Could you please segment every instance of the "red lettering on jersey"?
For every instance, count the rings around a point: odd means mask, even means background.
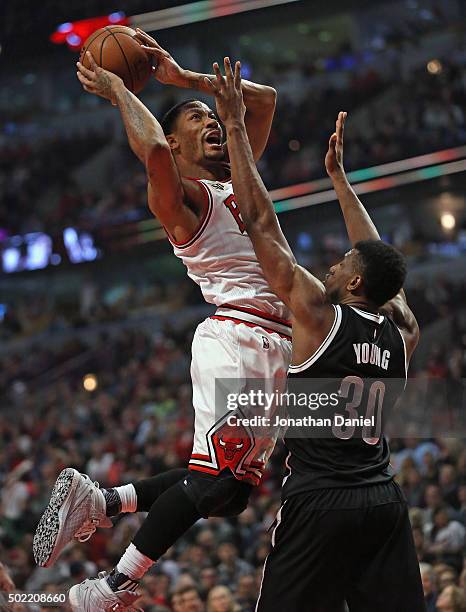
[[[224,202],[224,204],[229,210],[233,216],[236,221],[241,233],[245,233],[245,225],[241,217],[240,211],[236,202],[234,194],[231,194]]]

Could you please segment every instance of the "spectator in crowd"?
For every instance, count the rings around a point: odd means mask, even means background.
[[[200,597],[199,591],[197,589],[194,585],[187,584],[177,589],[172,596],[172,600],[171,601],[174,612],[205,612],[205,607]]]
[[[445,506],[441,506],[433,512],[433,525],[430,537],[431,542],[427,549],[428,553],[436,560],[452,565],[454,567],[461,568],[463,561],[462,553],[465,542],[465,527],[458,522],[449,518],[448,510]]]
[[[437,600],[436,609],[439,612],[466,612],[466,596],[463,589],[453,585],[449,585],[440,594]]]
[[[207,612],[241,612],[240,608],[235,602],[232,593],[228,587],[220,585],[211,589],[208,595],[207,602]]]
[[[437,589],[436,582],[436,575],[431,565],[424,563],[420,563],[420,570],[425,602],[426,608],[426,612],[436,612]]]

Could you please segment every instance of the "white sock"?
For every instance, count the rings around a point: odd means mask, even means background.
[[[138,580],[144,576],[145,574],[155,562],[137,550],[137,548],[131,543],[128,547],[118,563],[116,567],[117,571],[122,573],[134,580]]]
[[[115,489],[118,493],[121,501],[121,513],[131,513],[136,512],[137,506],[137,494],[133,484],[130,484],[118,487],[115,487]]]

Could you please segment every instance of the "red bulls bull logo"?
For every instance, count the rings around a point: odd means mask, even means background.
[[[215,448],[220,470],[228,466],[233,472],[252,447],[253,441],[249,433],[243,425],[229,425],[225,421],[212,436],[212,441]]]
[[[241,438],[227,440],[227,441],[224,440],[222,434],[219,438],[219,445],[223,450],[226,460],[229,461],[233,460],[236,453],[240,451],[244,446],[244,442]]]

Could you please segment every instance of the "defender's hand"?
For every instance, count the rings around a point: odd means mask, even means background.
[[[77,62],[78,71],[77,76],[85,91],[102,97],[109,100],[115,105],[115,92],[117,87],[123,84],[123,80],[119,76],[100,67],[96,63],[91,53],[88,50],[86,53],[92,69],[87,69],[79,62]]]
[[[155,39],[140,29],[136,28],[137,33],[134,38],[141,46],[147,54],[155,58],[155,65],[152,69],[154,75],[157,80],[162,83],[181,87],[184,83],[184,71],[171,55],[159,45]]]
[[[340,111],[338,115],[335,131],[330,137],[328,150],[325,159],[325,165],[327,173],[331,177],[344,173],[343,160],[343,144],[344,128],[347,112]]]
[[[220,119],[225,126],[233,122],[243,122],[246,110],[243,98],[241,83],[241,68],[239,60],[235,64],[235,70],[233,75],[230,58],[224,58],[225,77],[222,76],[218,63],[213,64],[214,73],[216,78],[212,79],[205,77],[205,82],[215,97],[218,115]]]

